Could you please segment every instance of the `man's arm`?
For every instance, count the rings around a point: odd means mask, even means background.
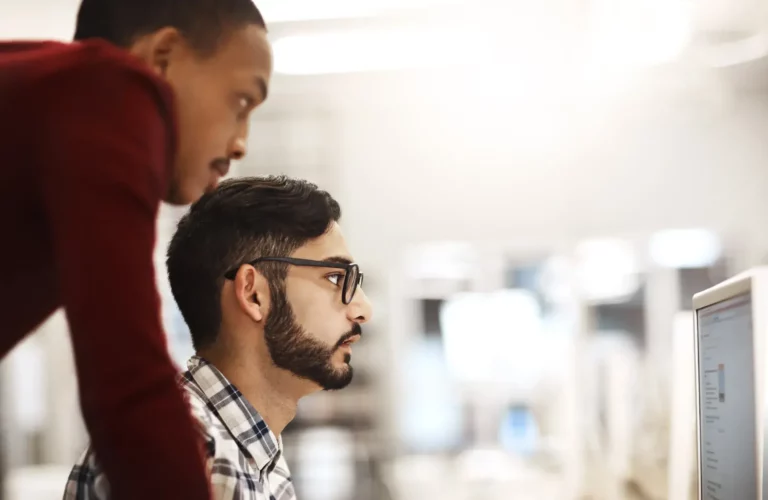
[[[243,500],[255,498],[257,490],[256,483],[245,481],[243,471],[239,470],[236,460],[223,457],[217,457],[216,441],[211,432],[213,425],[209,416],[206,411],[202,402],[193,396],[191,400],[192,412],[199,433],[205,445],[208,467],[207,467],[212,489],[213,500]],[[111,488],[97,457],[89,447],[82,455],[70,473],[65,489],[63,500],[77,500],[85,498],[91,500],[111,500],[110,494]],[[286,498],[295,499],[291,496]]]
[[[43,197],[55,252],[58,290],[67,314],[73,342],[83,414],[95,450],[111,484],[111,499],[167,500],[173,498],[208,500],[210,496],[200,440],[194,428],[188,407],[176,383],[177,374],[167,352],[166,340],[161,324],[153,261],[157,209],[165,187],[170,125],[162,118],[162,95],[149,77],[118,65],[101,65],[59,77],[48,109],[44,110],[42,146],[46,148],[41,176]]]

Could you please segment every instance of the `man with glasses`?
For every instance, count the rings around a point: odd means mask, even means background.
[[[217,499],[260,499],[289,500],[296,497],[282,453],[281,432],[295,416],[298,399],[319,390],[338,390],[352,381],[351,346],[362,334],[361,325],[371,318],[371,306],[362,289],[363,275],[350,255],[339,226],[340,206],[328,193],[307,182],[282,177],[236,179],[222,183],[214,192],[204,195],[181,220],[168,250],[167,261],[171,290],[190,329],[196,353],[181,380],[206,441],[212,489]],[[106,499],[110,489],[93,453],[89,449],[71,473],[64,499]]]

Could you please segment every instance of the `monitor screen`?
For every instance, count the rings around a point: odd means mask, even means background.
[[[757,477],[754,360],[751,294],[744,294],[698,310],[698,329],[699,385],[701,473],[702,500],[736,500],[757,498]]]

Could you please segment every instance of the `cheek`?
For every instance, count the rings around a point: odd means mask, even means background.
[[[324,345],[329,346],[334,343],[329,326],[323,322],[316,319],[303,322],[298,322],[299,325],[305,333],[307,335],[311,338],[322,343]]]
[[[299,325],[311,336],[329,345],[335,344],[342,335],[346,333],[349,329],[343,310],[338,307],[322,290],[316,293],[308,293],[295,297],[292,304],[294,314]]]
[[[233,124],[232,111],[228,109],[226,100],[220,89],[203,79],[198,78],[181,84],[177,88],[177,109],[180,149],[187,152],[191,155],[205,160],[206,164],[215,158],[226,156],[228,137],[232,134]]]

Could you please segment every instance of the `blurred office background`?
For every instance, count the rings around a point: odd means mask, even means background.
[[[301,500],[541,499],[604,500],[682,500],[694,497],[695,455],[691,295],[765,259],[768,242],[768,2],[759,0],[326,0],[260,0],[274,45],[275,74],[268,102],[253,117],[250,153],[232,175],[283,173],[315,180],[343,203],[345,234],[366,275],[366,289],[377,310],[352,360],[358,376],[348,390],[308,397],[283,437]],[[58,314],[2,362],[2,460],[5,464],[5,500],[48,500],[60,497],[68,469],[85,444],[65,320]],[[70,38],[77,0],[28,0],[0,4],[0,38]],[[164,208],[157,257],[169,344],[180,366],[191,352],[188,334],[164,279],[162,255],[181,211]]]

